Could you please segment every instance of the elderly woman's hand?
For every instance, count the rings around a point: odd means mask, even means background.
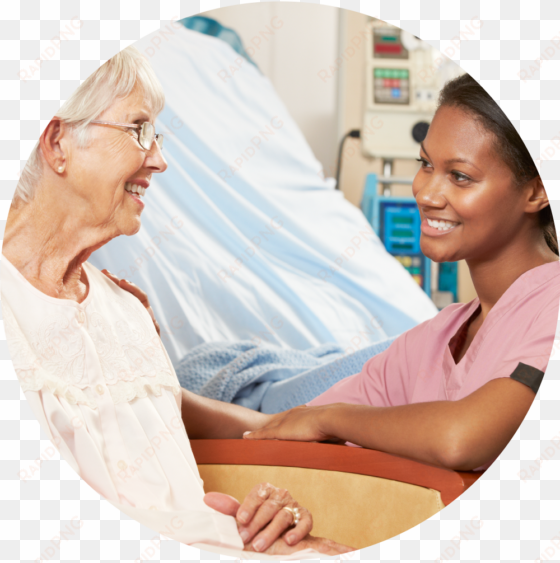
[[[158,335],[160,336],[160,328],[152,309],[147,294],[134,284],[124,279],[120,279],[116,276],[105,269],[101,271],[117,285],[130,293],[138,299],[147,310],[151,317]]]
[[[283,534],[288,531],[283,537],[283,541],[290,546],[297,544],[308,535],[313,526],[312,517],[309,511],[298,504],[285,489],[280,489],[268,483],[261,483],[253,488],[241,504],[231,496],[213,492],[205,495],[204,502],[209,506],[220,512],[236,517],[240,535],[245,545],[250,544],[255,551],[262,552],[268,549]],[[299,522],[291,529],[293,517],[291,511],[285,508],[293,510],[299,514]]]

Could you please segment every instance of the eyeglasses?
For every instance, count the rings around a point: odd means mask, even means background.
[[[149,151],[152,147],[153,141],[155,140],[161,150],[163,143],[163,134],[156,134],[154,125],[149,122],[145,122],[140,125],[138,124],[126,124],[122,123],[101,121],[96,120],[89,123],[93,124],[106,125],[110,126],[123,127],[137,131],[137,139],[139,143],[144,149]]]

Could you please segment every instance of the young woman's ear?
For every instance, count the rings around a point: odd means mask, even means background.
[[[544,185],[540,176],[537,176],[528,182],[526,186],[528,193],[527,207],[526,211],[530,213],[536,213],[549,205],[548,197]]]

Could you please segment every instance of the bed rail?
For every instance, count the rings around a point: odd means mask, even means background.
[[[295,467],[343,472],[377,477],[411,484],[432,489],[440,492],[442,502],[447,505],[457,498],[478,480],[484,472],[466,472],[450,470],[375,450],[331,444],[268,440],[218,439],[220,440],[191,440],[192,449],[198,465],[218,464],[227,465],[249,465]]]

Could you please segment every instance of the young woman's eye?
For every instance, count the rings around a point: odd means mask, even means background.
[[[470,180],[470,178],[461,172],[454,171],[451,173],[455,180],[459,182],[462,182]]]
[[[421,157],[419,158],[417,158],[416,161],[421,163],[421,168],[426,168],[428,165],[429,167],[429,162],[425,159]]]

